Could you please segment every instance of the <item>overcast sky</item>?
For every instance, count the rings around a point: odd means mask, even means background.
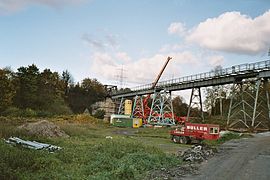
[[[124,85],[131,86],[153,82],[168,55],[173,57],[163,75],[162,80],[208,71],[219,65],[227,67],[237,64],[253,62],[269,59],[267,55],[270,44],[270,0],[265,0],[0,0],[0,67],[11,66],[14,71],[21,66],[26,66],[34,63],[42,70],[46,68],[60,72],[66,69],[70,71],[76,81],[80,81],[85,77],[96,78],[104,84],[116,84],[122,68]]]

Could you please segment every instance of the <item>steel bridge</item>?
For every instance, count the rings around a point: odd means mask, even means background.
[[[160,123],[174,123],[173,106],[172,108],[171,93],[173,91],[178,91],[188,89],[192,89],[187,118],[188,119],[190,115],[190,109],[195,105],[200,111],[202,120],[204,119],[203,116],[201,92],[201,87],[220,86],[228,84],[232,85],[230,96],[230,105],[227,117],[227,126],[234,126],[240,122],[247,128],[256,128],[260,126],[266,127],[267,125],[261,121],[257,122],[256,119],[263,119],[258,117],[263,115],[260,109],[261,104],[266,106],[262,107],[267,110],[267,115],[264,115],[269,124],[270,115],[269,92],[268,81],[270,77],[270,60],[237,65],[227,68],[219,69],[208,72],[162,81],[157,84],[154,89],[151,88],[153,84],[151,83],[135,87],[130,90],[125,92],[117,91],[112,92],[112,99],[121,99],[121,101],[118,112],[119,114],[123,113],[123,104],[125,99],[133,99],[133,104],[132,117],[137,116],[134,114],[143,114],[144,108],[142,104],[143,95],[152,94],[152,102],[149,116],[147,119],[149,123],[154,121]],[[252,104],[243,98],[245,93],[248,93],[253,99]],[[266,103],[260,100],[261,91],[263,91]],[[169,112],[173,113],[171,117],[165,115]],[[251,111],[246,109],[251,108]]]

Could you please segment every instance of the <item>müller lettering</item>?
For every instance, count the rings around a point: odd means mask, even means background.
[[[187,129],[192,130],[198,130],[203,131],[207,131],[207,127],[197,126],[187,126]]]

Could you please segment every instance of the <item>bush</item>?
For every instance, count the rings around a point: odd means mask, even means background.
[[[94,114],[93,116],[96,118],[100,119],[104,119],[104,116],[106,112],[103,110],[97,110]]]
[[[29,108],[25,108],[27,109],[20,111],[22,112],[21,115],[23,117],[36,117],[37,116],[37,112]]]
[[[217,140],[219,143],[219,144],[223,143],[232,139],[237,139],[241,138],[241,135],[237,133],[231,132],[224,134],[221,138]]]
[[[15,107],[11,107],[7,109],[2,113],[3,116],[18,117],[35,117],[37,116],[37,112],[29,108],[23,110]]]
[[[10,107],[8,108],[0,114],[4,115],[2,116],[12,116],[17,117],[21,116],[21,110],[18,108],[14,107]]]
[[[88,114],[78,114],[74,115],[63,115],[55,116],[54,119],[57,119],[59,121],[67,121],[71,123],[81,123],[98,124],[104,124],[103,122],[96,118]]]
[[[63,100],[57,100],[57,99],[53,102],[51,102],[50,106],[45,109],[48,112],[55,115],[68,115],[72,114],[72,112],[69,107],[65,104]]]
[[[15,117],[51,117],[55,115],[69,115],[72,113],[69,107],[61,103],[53,102],[49,108],[45,110],[38,110],[36,111],[30,108],[22,109],[16,108],[18,107],[10,107],[1,113],[0,114],[0,115],[4,116]]]
[[[94,117],[88,114],[80,114],[73,116],[73,120],[76,122],[84,123],[88,123],[97,124],[98,123],[98,119],[97,119]]]
[[[52,117],[54,114],[50,112],[46,111],[37,111],[37,117]]]
[[[241,138],[241,135],[237,133],[231,132],[225,134],[217,140],[204,140],[203,142],[206,144],[215,146],[221,144],[225,143],[225,142],[230,140],[233,139],[237,139]]]

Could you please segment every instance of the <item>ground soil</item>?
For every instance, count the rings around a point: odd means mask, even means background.
[[[261,180],[266,180],[270,179],[270,133],[264,133],[262,134],[257,134],[252,138],[232,140],[221,145],[219,149],[220,152],[216,154],[216,156],[212,158],[208,161],[201,164],[199,170],[195,173],[198,175],[190,174],[186,174],[184,178],[181,178],[187,180],[191,179],[214,180],[224,180],[228,179],[233,180],[252,180],[256,179]]]
[[[119,129],[112,132],[115,134],[122,135],[132,136],[139,131],[136,129]]]
[[[27,123],[22,125],[17,128],[20,130],[22,130],[31,135],[47,137],[69,137],[64,131],[60,129],[60,127],[51,122],[50,122],[46,120],[40,120],[37,122]]]

